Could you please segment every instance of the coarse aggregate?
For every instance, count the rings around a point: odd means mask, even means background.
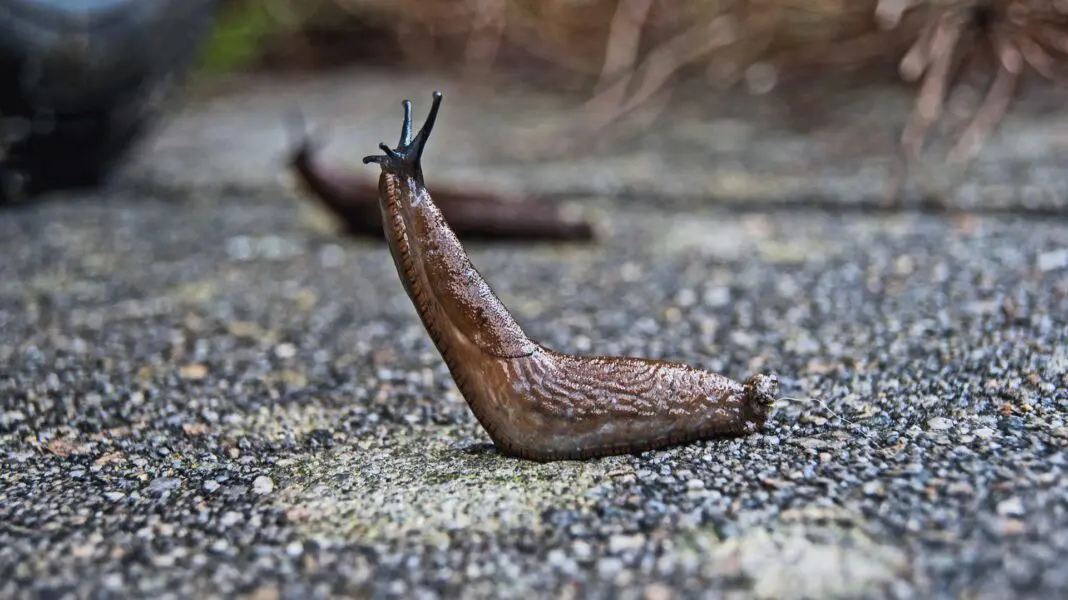
[[[670,211],[655,204],[588,202],[606,231],[599,246],[469,245],[473,261],[532,337],[561,351],[673,358],[740,378],[757,371],[778,374],[784,397],[763,434],[597,460],[537,464],[498,456],[456,390],[398,281],[384,243],[343,238],[312,223],[291,199],[279,194],[160,195],[117,192],[13,207],[0,220],[0,597],[498,598],[879,597],[1051,598],[1068,596],[1068,485],[1065,454],[1068,439],[1068,223],[1048,218],[783,210],[760,213],[710,207]]]

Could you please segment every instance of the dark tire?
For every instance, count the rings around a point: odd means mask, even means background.
[[[216,0],[0,0],[0,201],[47,191],[99,185],[105,181],[164,110],[165,103],[196,57],[200,44],[211,27]]]

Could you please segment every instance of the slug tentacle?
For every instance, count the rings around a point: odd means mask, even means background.
[[[365,157],[363,162],[380,164],[379,199],[387,239],[400,279],[430,336],[474,414],[502,454],[541,461],[586,458],[642,451],[719,436],[743,435],[763,430],[778,391],[775,377],[757,374],[740,383],[724,376],[674,362],[627,357],[573,356],[544,348],[528,338],[469,259],[423,183],[420,160],[440,107],[441,93],[436,91],[430,114],[420,131],[411,139],[411,104],[407,101],[399,148],[380,146],[386,154]]]
[[[401,132],[398,144],[399,147],[404,148],[408,147],[411,143],[412,139],[412,102],[406,99],[401,102],[404,110],[404,115]]]
[[[441,102],[442,96],[440,91],[435,91],[433,95],[433,101],[431,109],[425,122],[413,139],[411,135],[412,125],[411,101],[405,100],[401,103],[404,108],[404,117],[399,144],[396,150],[390,149],[384,142],[378,145],[386,155],[372,155],[364,157],[363,164],[376,163],[382,165],[383,171],[389,170],[399,175],[407,175],[413,177],[420,184],[424,183],[421,168],[421,157],[428,138],[434,126]]]

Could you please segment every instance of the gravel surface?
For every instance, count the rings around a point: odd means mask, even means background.
[[[711,207],[680,212],[589,202],[607,234],[601,246],[470,246],[473,260],[534,338],[564,351],[635,354],[681,360],[741,378],[758,370],[778,373],[786,396],[764,434],[601,460],[539,464],[499,457],[456,391],[399,284],[383,243],[336,238],[283,194],[159,197],[131,192],[12,207],[0,223],[0,597],[402,597],[557,598],[798,597],[1056,597],[1068,594],[1068,481],[1065,456],[1068,437],[1068,225],[1054,220],[779,210],[764,214]]]

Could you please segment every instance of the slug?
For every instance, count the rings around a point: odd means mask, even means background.
[[[358,180],[349,174],[325,167],[317,163],[315,159],[316,144],[311,136],[302,129],[299,140],[291,148],[288,158],[289,165],[302,189],[317,199],[343,221],[348,233],[355,236],[381,236],[382,227],[380,211],[377,204],[375,186]]]
[[[779,388],[775,375],[752,374],[743,384],[719,374],[668,361],[625,357],[568,355],[542,346],[529,338],[476,269],[425,186],[420,160],[438,113],[442,95],[435,90],[429,115],[419,132],[412,138],[411,101],[403,100],[404,116],[399,145],[395,150],[379,143],[384,154],[364,157],[363,162],[380,164],[378,199],[389,249],[403,286],[464,399],[497,448],[504,455],[542,462],[643,452],[714,437],[743,435],[763,430]]]
[[[596,237],[593,226],[588,221],[569,219],[536,199],[510,198],[480,190],[437,189],[437,202],[458,236],[466,240],[499,241],[593,241]],[[303,189],[342,219],[350,235],[382,237],[383,225],[377,199],[377,186],[371,182],[366,182],[345,171],[330,168],[316,160],[314,142],[304,130],[289,152],[289,165]],[[302,128],[302,118],[297,114],[294,120]]]

